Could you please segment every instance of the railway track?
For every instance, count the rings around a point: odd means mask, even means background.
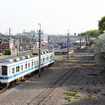
[[[55,90],[61,86],[72,74],[79,68],[77,66],[76,68],[72,68],[69,70],[64,74],[55,82],[49,87],[38,96],[33,99],[32,100],[31,102],[26,105],[41,105],[53,94]],[[80,61],[82,61],[86,59],[85,57],[82,57]],[[82,63],[78,64],[81,65],[81,64]]]
[[[2,93],[8,89],[9,89],[15,86],[28,79],[29,78],[24,78],[24,79],[13,83],[13,84],[6,88],[0,88],[0,93]]]
[[[38,96],[33,99],[32,100],[29,104],[28,102],[28,105],[34,105],[32,104],[36,105],[40,105],[44,103],[49,97],[50,96],[54,93],[54,91],[64,83],[76,70],[77,69],[79,68],[77,67],[74,69],[70,68],[72,69],[69,70],[64,74],[55,82],[48,88],[44,91]],[[0,94],[1,93],[6,90],[8,89],[2,89],[4,90],[0,90]],[[80,61],[84,60],[86,58],[83,57]]]
[[[48,99],[50,95],[51,96],[52,93],[66,81],[70,76],[70,74],[71,76],[73,72],[74,73],[77,68],[74,69],[71,69],[69,70],[64,74],[55,82],[49,87],[38,96],[35,98],[29,103],[27,104],[30,105],[40,105],[47,100],[45,99]]]

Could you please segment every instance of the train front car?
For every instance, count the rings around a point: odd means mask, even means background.
[[[8,66],[6,65],[0,65],[0,88],[6,88],[8,85]]]
[[[39,68],[38,64],[39,60],[38,62],[38,56],[28,57],[30,56],[23,56],[23,58],[20,57],[19,59],[19,57],[15,58],[5,59],[1,62],[0,63],[0,88],[5,88],[12,84],[12,83],[17,81],[19,80],[23,80],[21,79],[25,77],[23,76],[26,76],[31,75],[29,74],[36,72],[34,71],[38,70],[38,66]],[[52,64],[53,64],[55,60],[54,59],[54,52],[49,52],[51,53],[46,53],[41,55],[41,68],[47,67]]]

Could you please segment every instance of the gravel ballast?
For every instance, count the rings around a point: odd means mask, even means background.
[[[69,61],[66,60],[66,56],[64,56],[55,62],[55,64],[50,67],[42,72],[41,71],[41,76],[39,79],[38,74],[37,74],[33,76],[24,82],[23,82],[16,86],[10,89],[9,89],[2,93],[0,93],[0,105],[26,105],[29,103],[39,95],[45,90],[53,83],[59,79],[66,71],[75,68],[77,68],[75,72],[66,80],[62,86],[58,87],[54,92],[43,104],[44,105],[105,105],[105,95],[104,97],[105,92],[104,88],[105,88],[104,74],[101,74],[102,66],[97,64],[95,60],[94,59],[93,51],[93,47],[91,47],[87,50],[82,50],[84,51],[74,53],[72,57],[71,55]],[[65,96],[64,92],[78,92],[76,93],[80,94],[80,98],[76,100],[71,100],[69,103],[66,99],[65,101],[66,94]]]

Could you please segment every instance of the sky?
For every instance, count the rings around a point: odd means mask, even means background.
[[[85,31],[94,29],[98,29],[98,22],[101,18],[101,17],[105,16],[105,0],[0,0],[0,33],[7,34],[10,27],[11,29],[11,34],[15,35],[15,34],[24,32],[23,31],[23,30],[28,31],[35,30],[37,33],[37,31],[39,28],[38,22],[39,23],[41,23],[41,28],[43,31],[43,33],[52,34],[66,34],[68,31],[69,29],[70,34],[77,33],[77,34]]]

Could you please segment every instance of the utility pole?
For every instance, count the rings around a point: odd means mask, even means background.
[[[68,29],[67,38],[67,60],[69,60],[69,31]]]
[[[39,36],[39,78],[41,75],[41,24],[39,22],[38,26],[39,24],[40,28],[38,32]]]
[[[34,36],[29,35],[30,41],[30,49],[32,53],[33,56],[33,38],[32,37]]]
[[[87,33],[86,35],[86,51],[87,49]]]
[[[80,35],[80,50],[81,48],[81,33]]]
[[[9,28],[9,35],[11,39],[11,28]]]
[[[51,40],[51,42],[51,53],[52,51],[53,44]]]
[[[32,44],[33,42],[32,47],[32,56],[34,52],[34,45],[33,47],[34,41],[33,36],[32,38]]]
[[[50,52],[50,36],[48,36],[48,52]]]
[[[10,40],[11,42],[11,28],[9,28],[9,32]]]
[[[11,28],[9,28],[9,35],[10,39],[9,43],[12,44],[10,43],[14,40],[11,40]],[[18,53],[18,48],[17,50],[17,55]],[[14,42],[14,44],[15,44],[15,43]],[[12,49],[12,51],[13,51],[13,50]]]

